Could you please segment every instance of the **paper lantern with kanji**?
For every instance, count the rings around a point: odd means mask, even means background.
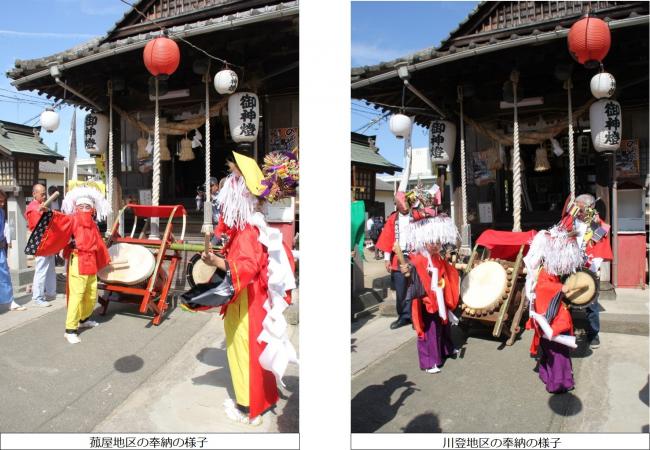
[[[621,107],[617,101],[610,99],[602,99],[593,103],[590,107],[589,114],[592,142],[596,151],[601,152],[618,150],[621,142],[622,124]]]
[[[429,152],[431,157],[431,161],[435,164],[449,164],[453,161],[456,142],[456,128],[455,124],[449,121],[437,120],[433,120],[429,127]]]
[[[597,67],[607,54],[610,48],[611,40],[610,30],[606,22],[598,18],[587,16],[573,24],[568,34],[568,42],[569,52],[575,60],[589,68]]]
[[[229,69],[225,69],[216,73],[214,79],[214,86],[217,92],[222,95],[227,94],[231,94],[235,92],[237,88],[238,84],[238,78],[237,74],[233,71]]]
[[[407,116],[403,114],[395,114],[390,117],[389,122],[389,128],[392,133],[399,139],[410,137],[412,128],[412,123],[411,119]]]
[[[87,115],[86,115],[84,123],[84,143],[85,149],[88,154],[93,156],[105,154],[108,144],[109,118],[103,114],[92,113]]]
[[[178,45],[172,40],[166,37],[159,37],[148,42],[144,49],[143,57],[146,68],[153,76],[166,75],[170,75],[175,72],[179,65],[180,61],[180,51]]]
[[[616,89],[616,82],[614,78],[611,74],[604,72],[596,74],[591,80],[590,83],[590,87],[592,95],[598,99],[605,98],[610,98],[614,93]]]
[[[231,136],[234,142],[239,143],[251,143],[256,141],[259,128],[259,100],[257,94],[250,92],[240,92],[231,95],[228,99],[228,117]]]
[[[47,108],[40,114],[40,123],[42,128],[46,130],[46,132],[50,133],[54,131],[59,127],[60,120],[59,113],[55,112],[53,108]]]

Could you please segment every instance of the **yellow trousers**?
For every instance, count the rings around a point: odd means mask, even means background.
[[[80,320],[84,320],[90,317],[94,309],[97,299],[97,275],[80,275],[78,268],[78,258],[74,253],[70,257],[70,263],[68,267],[68,300],[66,322],[66,331],[77,330],[79,325]]]
[[[250,406],[249,343],[248,302],[248,289],[244,289],[239,295],[236,301],[228,305],[224,320],[224,326],[226,337],[226,351],[234,390],[237,404],[247,407]]]

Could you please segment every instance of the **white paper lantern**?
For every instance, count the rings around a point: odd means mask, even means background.
[[[429,152],[431,156],[431,161],[435,164],[450,164],[453,160],[455,151],[456,139],[456,128],[455,124],[449,121],[437,120],[431,122],[429,129]]]
[[[235,92],[237,88],[238,84],[238,78],[237,74],[233,71],[229,69],[225,69],[220,71],[215,75],[214,80],[214,86],[216,90],[219,94],[231,94]]]
[[[616,151],[620,146],[621,141],[622,125],[621,106],[617,101],[609,99],[602,99],[595,102],[590,106],[589,113],[592,142],[595,150],[599,152],[610,151]]]
[[[259,127],[259,101],[258,97],[255,93],[247,92],[240,92],[230,96],[228,100],[228,114],[230,131],[232,139],[237,143],[250,143],[256,141]]]
[[[91,113],[91,114],[86,115],[84,125],[84,143],[86,152],[90,155],[100,155],[105,154],[108,144],[109,118],[106,115],[102,114]]]
[[[590,88],[593,96],[598,99],[605,98],[610,98],[614,94],[616,87],[616,82],[614,76],[608,73],[604,72],[595,75],[590,82]]]
[[[40,114],[40,123],[42,128],[46,130],[46,132],[50,133],[54,131],[59,127],[60,119],[59,114],[52,109],[54,108],[47,108]]]
[[[399,139],[410,137],[412,129],[412,123],[411,119],[407,116],[403,114],[395,114],[390,117],[389,124],[389,128],[392,133]]]

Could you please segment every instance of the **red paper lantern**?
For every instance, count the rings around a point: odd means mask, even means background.
[[[569,50],[573,58],[580,63],[588,67],[596,67],[600,64],[607,54],[610,48],[611,40],[610,30],[606,22],[598,18],[587,16],[573,24],[568,34],[568,44]]]
[[[153,76],[164,75],[170,75],[175,72],[179,65],[180,61],[180,51],[178,45],[172,40],[166,37],[159,37],[152,40],[146,44],[143,55],[144,63],[147,69]]]

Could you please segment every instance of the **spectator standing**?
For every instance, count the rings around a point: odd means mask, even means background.
[[[32,290],[32,298],[36,306],[44,307],[48,307],[52,305],[47,301],[56,298],[56,286],[55,255],[48,256],[35,256],[35,269]],[[28,230],[33,231],[42,216],[41,205],[46,201],[46,192],[45,187],[41,184],[34,184],[32,193],[33,199],[28,206],[25,215],[27,220]]]

